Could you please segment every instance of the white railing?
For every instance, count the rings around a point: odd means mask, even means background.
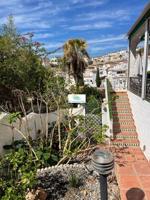
[[[112,90],[115,91],[126,91],[127,89],[127,83],[128,77],[112,77],[110,78],[109,76],[109,80],[112,86]]]
[[[106,135],[110,138],[114,137],[113,136],[113,122],[111,106],[110,97],[109,99],[110,93],[109,95],[110,91],[109,91],[110,89],[108,83],[109,85],[109,83],[106,77],[105,81],[105,85],[104,83],[105,89],[105,97],[104,101],[102,105],[102,123],[107,125],[108,127],[108,131],[107,129]]]

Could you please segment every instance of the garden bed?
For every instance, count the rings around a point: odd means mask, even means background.
[[[90,163],[86,164],[88,165],[81,164],[77,164],[69,165],[68,164],[59,166],[60,167],[52,167],[43,169],[38,171],[38,187],[39,187],[45,190],[47,194],[47,196],[46,200],[72,200],[70,199],[79,200],[96,200],[100,199],[100,187],[98,179],[98,174],[96,174],[93,170]],[[108,178],[108,200],[119,200],[120,198],[119,194],[119,190],[116,178],[113,172]]]

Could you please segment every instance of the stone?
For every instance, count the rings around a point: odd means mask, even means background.
[[[47,196],[47,194],[44,189],[40,188],[36,189],[38,190],[32,190],[28,192],[25,198],[27,200],[46,200]]]

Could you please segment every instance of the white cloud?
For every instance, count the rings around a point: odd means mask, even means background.
[[[6,22],[7,16],[11,14],[12,15],[14,16],[15,22],[18,28],[31,29],[37,29],[37,28],[41,29],[45,29],[49,28],[55,23],[57,23],[57,19],[58,20],[60,19],[56,17],[55,20],[52,20],[48,21],[49,16],[54,17],[60,10],[60,8],[56,5],[52,5],[54,4],[50,1],[37,0],[37,4],[33,4],[34,1],[30,1],[26,0],[22,1],[23,0],[12,0],[8,1],[0,0],[1,11],[0,16],[1,18],[2,16],[1,24]],[[30,4],[25,4],[28,2]]]
[[[70,26],[69,29],[72,30],[77,30],[81,31],[90,30],[99,29],[108,28],[112,27],[112,23],[108,22],[97,22],[99,23],[90,24],[78,25]]]
[[[89,50],[92,52],[103,51],[104,49],[104,47],[91,47]]]
[[[31,14],[27,16],[25,15],[14,15],[14,20],[17,27],[21,28],[32,29],[36,29],[38,28],[43,29],[50,28],[51,26],[51,24],[45,21],[42,21],[40,18],[40,16],[37,16],[33,14]]]
[[[121,9],[119,10],[110,10],[98,12],[94,12],[83,14],[78,15],[77,21],[89,21],[94,20],[109,19],[121,21],[128,20],[130,19],[131,12],[130,14],[129,10],[125,9]]]
[[[44,47],[48,49],[52,49],[52,48],[56,49],[63,46],[64,43],[62,42],[51,42],[44,45]]]
[[[34,36],[35,39],[47,39],[54,36],[54,34],[50,33],[35,33]]]
[[[86,1],[84,0],[72,0],[71,2],[74,4],[80,3],[84,3]]]
[[[10,0],[12,1],[1,0],[0,3],[1,6],[10,6],[15,5],[21,1],[19,0]]]
[[[75,8],[80,8],[91,7],[95,7],[101,5],[102,5],[108,1],[106,0],[72,0],[72,4],[73,4]]]
[[[99,39],[94,39],[88,40],[88,44],[92,44],[101,43],[113,42],[118,41],[125,40],[125,34],[122,34],[118,35],[115,36],[114,34],[114,36],[110,35],[104,36]]]
[[[113,44],[109,45],[109,42],[108,44],[102,47],[103,46],[91,47],[90,50],[91,52],[95,52],[107,50],[120,49],[127,49],[127,45],[125,44]]]
[[[105,52],[103,51],[108,52],[110,52],[114,50],[127,49],[127,44],[125,39],[125,35],[123,34],[119,34],[121,35],[109,35],[103,36],[100,38],[92,39],[87,41],[89,45],[89,48],[88,48],[91,53],[91,54],[95,54]]]

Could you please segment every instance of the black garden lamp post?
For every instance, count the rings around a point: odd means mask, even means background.
[[[108,200],[107,182],[107,177],[111,172],[114,166],[114,159],[112,153],[106,150],[102,150],[98,149],[97,151],[96,149],[92,156],[92,165],[95,171],[97,171],[99,173],[100,177],[99,182],[100,180],[100,188],[101,200]]]

